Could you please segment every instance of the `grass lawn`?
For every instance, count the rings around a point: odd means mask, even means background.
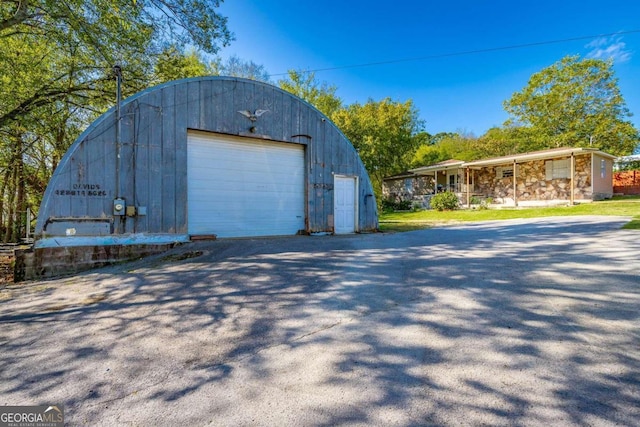
[[[640,196],[615,196],[614,199],[570,206],[530,208],[511,208],[479,210],[475,209],[469,210],[443,211],[427,210],[415,212],[404,212],[382,213],[379,218],[381,231],[407,231],[440,225],[470,221],[505,220],[509,219],[583,215],[605,215],[628,216],[633,217],[632,221],[622,227],[628,229],[640,229]]]

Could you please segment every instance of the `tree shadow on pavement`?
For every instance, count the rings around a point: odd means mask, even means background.
[[[617,223],[575,218],[570,221],[549,220],[478,224],[393,234],[229,240],[191,244],[175,251],[203,251],[202,256],[169,263],[158,258],[45,284],[45,291],[31,292],[0,302],[0,391],[5,405],[63,403],[72,425],[170,425],[178,423],[229,425],[450,425],[635,424],[640,417],[639,282],[636,264],[640,251],[638,233],[616,230]]]

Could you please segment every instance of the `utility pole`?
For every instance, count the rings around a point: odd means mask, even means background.
[[[121,66],[117,64],[113,66],[113,71],[116,78],[116,121],[115,138],[116,160],[116,186],[115,190],[116,194],[116,198],[120,198],[120,170],[121,164],[120,160],[121,116],[121,94],[122,72]]]
[[[115,149],[116,156],[115,181],[115,197],[113,201],[113,213],[116,218],[114,218],[114,231],[117,235],[124,231],[124,214],[125,204],[121,196],[121,174],[122,170],[121,157],[121,94],[122,72],[121,66],[117,64],[113,66],[113,70],[116,80],[116,106]]]

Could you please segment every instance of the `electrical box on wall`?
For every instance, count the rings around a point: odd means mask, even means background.
[[[125,207],[126,209],[126,204],[124,199],[120,198],[116,198],[113,202],[113,215],[116,216],[124,216],[126,212]]]

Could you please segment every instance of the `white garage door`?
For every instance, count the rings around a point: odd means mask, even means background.
[[[304,228],[304,146],[296,144],[267,142],[258,140],[198,132],[189,132],[187,161],[188,193],[188,231],[190,235],[205,235],[214,234],[220,237],[234,237],[280,235],[293,235]]]

